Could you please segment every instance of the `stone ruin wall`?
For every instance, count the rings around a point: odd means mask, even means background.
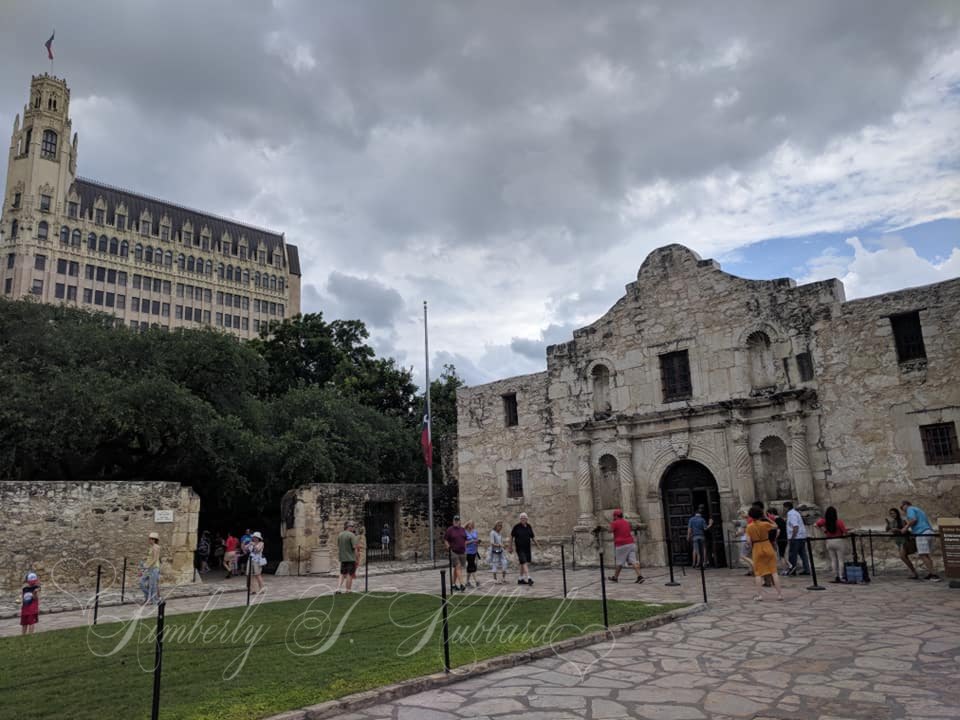
[[[818,324],[814,359],[819,379],[823,451],[829,460],[829,473],[824,474],[817,487],[822,506],[835,505],[846,524],[856,527],[883,528],[886,510],[906,498],[923,508],[934,523],[938,517],[960,517],[960,464],[933,466],[926,464],[919,425],[953,421],[960,429],[960,279],[935,284],[847,302],[830,322]],[[899,364],[889,315],[919,310],[927,360]]]
[[[102,565],[101,588],[119,591],[124,556],[127,560],[126,588],[136,592],[137,561],[147,555],[148,533],[159,532],[162,551],[162,585],[192,582],[200,500],[191,488],[172,482],[122,481],[90,481],[86,482],[40,481],[27,482],[7,481],[0,485],[0,592],[16,592],[21,588],[24,574],[32,569],[40,575],[41,584],[71,591],[95,591],[97,563]],[[154,513],[156,509],[173,511],[173,523],[156,523]]]
[[[395,520],[392,524],[397,559],[413,560],[415,552],[420,559],[429,557],[427,484],[370,484],[326,483],[308,485],[289,491],[282,500],[283,559],[289,574],[297,574],[298,550],[301,574],[333,571],[339,567],[336,539],[348,519],[354,520],[359,528],[364,527],[364,509],[367,502],[397,502]],[[441,537],[456,511],[456,485],[434,485],[434,505],[435,545],[439,558],[443,547]],[[310,567],[311,556],[324,567]],[[379,545],[378,537],[371,540],[364,538],[364,548],[369,541]],[[323,550],[320,558],[313,553],[317,549]]]

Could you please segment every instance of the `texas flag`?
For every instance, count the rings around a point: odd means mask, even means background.
[[[432,467],[433,462],[432,457],[432,445],[430,436],[429,419],[429,415],[424,415],[423,420],[421,436],[421,446],[423,451],[424,461],[427,467]]]
[[[54,59],[54,56],[52,48],[53,43],[55,34],[55,30],[51,35],[51,37],[46,41],[45,46],[47,50],[49,59],[52,60]]]

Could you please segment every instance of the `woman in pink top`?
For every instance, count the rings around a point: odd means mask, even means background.
[[[847,533],[847,529],[844,524],[839,518],[835,507],[829,506],[826,511],[824,516],[816,521],[815,526],[821,529],[826,539],[827,551],[833,566],[835,577],[831,582],[836,583],[844,582],[844,566],[846,558],[846,551],[847,543],[843,538]]]

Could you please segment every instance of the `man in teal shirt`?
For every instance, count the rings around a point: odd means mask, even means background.
[[[908,501],[904,500],[901,504],[901,509],[904,513],[905,523],[901,530],[903,534],[912,533],[916,542],[918,556],[920,560],[927,569],[928,573],[925,579],[936,582],[940,582],[940,577],[934,573],[934,567],[931,555],[931,548],[935,534],[926,514],[922,509],[914,506]]]
[[[353,580],[356,574],[357,562],[356,550],[359,540],[354,531],[355,525],[354,521],[348,519],[344,526],[344,531],[338,535],[337,542],[340,565],[340,576],[336,593],[339,594],[343,591],[350,594]]]

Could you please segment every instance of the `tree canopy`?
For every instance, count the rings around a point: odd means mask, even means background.
[[[174,480],[191,484],[206,501],[215,497],[218,507],[254,507],[277,503],[287,489],[310,482],[419,482],[425,477],[419,446],[421,400],[410,369],[399,367],[392,358],[377,357],[361,320],[325,320],[321,314],[308,314],[276,323],[258,339],[244,343],[211,329],[138,332],[115,326],[112,317],[76,309],[33,302],[0,300],[0,479],[122,479]],[[431,384],[435,439],[456,433],[456,387],[463,383],[451,365]]]

